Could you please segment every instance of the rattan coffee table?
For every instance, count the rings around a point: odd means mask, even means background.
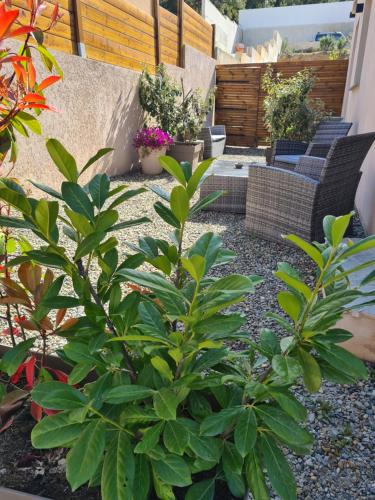
[[[236,168],[236,162],[223,160],[219,160],[214,162],[207,172],[202,183],[200,193],[200,200],[215,191],[223,190],[225,193],[213,203],[208,206],[205,210],[217,211],[233,213],[246,213],[246,201],[248,182],[249,162],[245,162],[241,169]]]

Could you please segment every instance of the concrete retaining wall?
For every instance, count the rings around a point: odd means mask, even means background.
[[[234,52],[236,43],[241,42],[242,38],[241,31],[237,23],[233,22],[227,17],[222,15],[218,9],[208,0],[202,0],[202,17],[208,22],[215,25],[216,29],[215,38],[215,44],[220,50],[230,54]]]
[[[43,130],[43,137],[33,136],[28,140],[19,138],[19,159],[13,172],[16,177],[24,180],[30,178],[58,187],[61,180],[46,151],[45,144],[46,137],[54,137],[61,141],[76,158],[78,165],[82,165],[102,147],[114,147],[114,152],[98,163],[90,170],[90,174],[106,171],[110,175],[118,175],[129,171],[137,161],[137,155],[132,145],[133,138],[137,130],[143,123],[143,115],[138,98],[138,86],[140,73],[123,68],[58,52],[53,53],[64,72],[64,81],[57,84],[46,91],[48,101],[58,109],[58,113],[44,112],[40,118]],[[215,84],[215,61],[187,45],[185,51],[186,69],[168,66],[170,74],[178,80],[183,76],[186,89],[202,88],[205,94]]]
[[[255,46],[263,43],[272,37],[273,31],[277,30],[283,38],[288,38],[289,43],[293,44],[305,41],[312,41],[318,31],[341,31],[348,35],[353,29],[353,20],[349,18],[352,7],[352,1],[343,1],[345,2],[324,3],[260,9],[249,9],[240,11],[239,24],[243,32],[243,42],[248,46]]]

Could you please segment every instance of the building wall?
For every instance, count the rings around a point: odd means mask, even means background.
[[[353,122],[352,133],[362,133],[375,131],[375,55],[375,0],[365,0],[364,14],[356,14],[354,31],[344,104],[344,113],[345,119]],[[357,194],[356,203],[362,222],[368,234],[375,233],[375,146],[373,145],[362,167],[363,174]],[[356,70],[360,69],[361,57],[363,55],[362,68],[359,76],[359,81],[355,81]],[[361,33],[364,52],[361,51]],[[367,34],[366,38],[366,23],[368,23]]]
[[[253,9],[241,10],[239,17],[239,24],[243,32],[243,42],[248,46],[255,46],[266,41],[272,37],[273,31],[277,30],[283,38],[288,38],[289,43],[293,44],[305,41],[312,41],[318,31],[341,31],[348,35],[353,30],[353,20],[349,17],[352,6],[352,1],[339,2],[302,5],[273,8]]]
[[[215,44],[220,50],[230,54],[234,52],[236,43],[241,42],[242,40],[242,34],[238,24],[232,21],[227,17],[222,15],[218,9],[208,0],[202,0],[202,17],[208,22],[216,26],[215,40]]]
[[[58,109],[58,113],[44,112],[40,118],[43,130],[43,136],[33,136],[28,140],[19,138],[19,159],[12,174],[22,180],[31,179],[57,187],[61,180],[45,148],[45,138],[54,137],[61,141],[77,160],[77,164],[81,166],[102,147],[114,147],[113,152],[90,169],[90,175],[104,171],[111,175],[119,175],[129,171],[137,162],[137,154],[132,144],[133,138],[137,130],[143,123],[144,117],[138,101],[138,85],[141,73],[127,69],[58,52],[52,51],[64,72],[64,80],[46,91],[48,101]],[[186,89],[201,88],[205,94],[215,83],[215,61],[187,45],[185,51],[186,69],[168,66],[169,72],[178,82],[183,76]]]

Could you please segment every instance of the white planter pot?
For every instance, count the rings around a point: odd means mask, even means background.
[[[157,150],[153,150],[148,154],[146,156],[140,148],[139,152],[139,156],[141,161],[143,173],[147,175],[156,175],[161,174],[163,170],[160,164],[159,160],[160,156],[165,156],[167,148],[165,147]]]

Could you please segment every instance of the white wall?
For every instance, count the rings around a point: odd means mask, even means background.
[[[239,16],[239,23],[240,27],[243,31],[243,40],[246,45],[252,46],[262,43],[271,38],[274,30],[277,30],[283,38],[287,38],[291,44],[295,44],[306,41],[313,41],[315,34],[319,31],[342,31],[346,35],[352,32],[354,23],[349,17],[352,7],[352,1],[345,1],[343,2],[325,3],[272,8],[254,9],[241,10]]]
[[[223,51],[230,54],[234,52],[236,43],[242,41],[241,31],[238,25],[227,17],[222,15],[218,9],[208,0],[202,0],[202,16],[207,22],[216,26],[216,36],[215,40],[216,46]]]
[[[343,112],[345,119],[353,122],[351,134],[371,132],[375,132],[375,94],[374,90],[375,74],[375,0],[366,0],[364,14],[356,14],[355,21],[355,34],[353,38],[352,52],[350,58]],[[362,167],[363,175],[357,192],[356,205],[367,234],[375,234],[375,143],[367,156]],[[361,51],[363,56],[362,70],[358,76],[358,81],[353,81],[355,73],[361,58]],[[364,46],[364,53],[360,48],[362,38]],[[367,37],[365,27],[368,22]]]

